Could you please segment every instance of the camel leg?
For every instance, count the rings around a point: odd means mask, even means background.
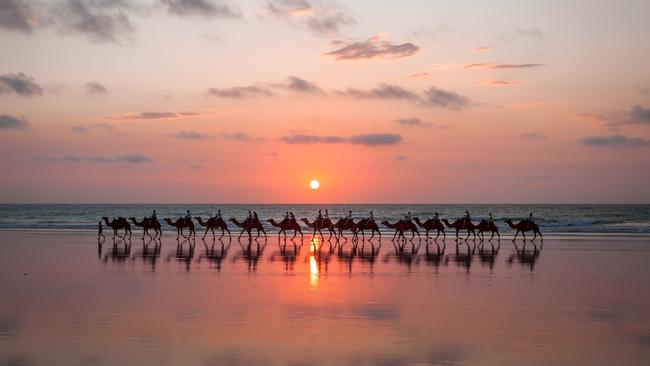
[[[516,230],[515,235],[512,241],[515,242],[518,234],[519,232],[519,230]]]

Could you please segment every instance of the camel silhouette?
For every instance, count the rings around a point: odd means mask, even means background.
[[[535,240],[538,234],[543,241],[543,237],[539,229],[539,225],[532,223],[527,220],[521,220],[519,223],[515,224],[510,219],[504,220],[512,229],[516,231],[513,239],[513,243],[515,241],[517,236],[521,231],[525,243],[526,239],[525,232],[530,231],[534,231],[534,236],[531,242]]]
[[[191,238],[193,234],[195,238],[195,227],[193,221],[189,219],[181,218],[174,222],[169,218],[165,218],[164,221],[168,224],[175,227],[177,230],[177,240],[182,236],[186,238]],[[187,237],[183,233],[183,228],[188,228],[190,232]]]
[[[204,240],[209,230],[211,231],[214,240],[216,237],[214,229],[221,229],[222,233],[219,239],[223,238],[226,231],[231,238],[231,234],[227,226],[227,223],[221,218],[216,218],[212,217],[205,221],[200,217],[193,217],[200,225],[206,228],[205,232],[202,238]]]
[[[413,223],[400,220],[393,224],[387,221],[383,221],[382,224],[387,227],[395,230],[395,233],[393,237],[393,241],[397,237],[401,237],[405,239],[404,231],[411,231],[412,235],[411,240],[417,234],[420,239],[421,237],[417,228],[417,226]]]
[[[376,232],[381,240],[381,233],[378,226],[375,222],[370,220],[366,218],[367,219],[362,219],[354,225],[353,230],[353,240],[358,240],[358,233],[361,232],[362,236],[362,240],[365,240],[365,230],[371,230],[371,235],[369,239],[370,241],[374,236]]]
[[[449,223],[448,219],[443,219],[442,221],[447,227],[452,228],[456,230],[456,240],[459,240],[459,230],[467,230],[467,236],[465,239],[466,241],[469,237],[470,233],[473,234],[475,240],[476,236],[474,223],[473,225],[471,221],[464,219],[458,219],[453,223]]]
[[[498,228],[494,222],[491,223],[485,220],[483,220],[477,225],[475,225],[475,229],[478,230],[479,235],[481,240],[485,239],[484,238],[484,232],[491,232],[492,234],[489,240],[493,240],[495,233],[500,241],[500,236]]]
[[[321,237],[321,240],[323,240],[323,235],[321,229],[328,229],[330,234],[327,240],[331,240],[332,234],[337,239],[337,235],[334,229],[334,225],[332,224],[331,220],[326,218],[319,221],[314,219],[314,223],[310,223],[307,218],[302,218],[301,221],[303,221],[306,225],[314,230],[313,235],[314,236],[316,235],[316,231],[318,231]]]
[[[145,217],[141,222],[138,222],[135,217],[128,218],[132,221],[135,226],[143,228],[143,234],[142,239],[144,240],[146,234],[150,238],[155,239],[162,236],[162,231],[160,222],[158,220],[154,220]],[[153,237],[148,233],[150,229],[154,230],[155,234]]]
[[[287,239],[286,231],[291,230],[295,231],[291,239],[294,239],[299,232],[302,238],[304,238],[300,225],[298,223],[288,219],[284,219],[278,223],[274,219],[270,219],[266,221],[268,221],[271,225],[275,227],[279,227],[280,229],[278,233],[278,239],[283,232],[284,234],[284,238]]]
[[[251,230],[256,229],[257,231],[257,236],[254,238],[257,239],[260,235],[260,233],[263,233],[265,238],[267,238],[266,233],[261,223],[257,220],[245,220],[240,222],[235,218],[231,218],[230,221],[238,227],[243,228],[238,238],[240,239],[244,232],[247,232],[250,240],[252,237]]]
[[[428,240],[429,236],[429,232],[435,230],[437,231],[437,234],[433,241],[437,240],[441,232],[443,235],[443,240],[446,239],[446,233],[445,235],[444,224],[440,220],[428,219],[423,223],[419,220],[418,216],[414,218],[415,223],[426,230],[426,234],[425,235]]]
[[[121,217],[110,222],[109,221],[108,217],[101,217],[105,222],[107,226],[112,227],[114,234],[113,238],[117,236],[124,239],[128,233],[130,240],[131,236],[131,227],[127,220]],[[118,230],[124,229],[125,233],[123,237],[118,234]]]

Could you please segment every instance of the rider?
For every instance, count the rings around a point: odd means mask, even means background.
[[[216,216],[215,214],[215,219],[222,219],[222,215],[220,209],[217,212]]]
[[[295,216],[292,211],[289,211],[289,215],[291,222],[295,224],[296,223],[296,219]]]
[[[404,219],[403,219],[405,223],[411,223],[412,221],[412,213],[409,211],[404,217]]]
[[[289,220],[289,211],[286,211],[285,213],[284,220],[287,221]]]
[[[191,221],[192,217],[189,209],[188,209],[184,218],[186,219],[184,220]]]
[[[328,209],[325,209],[325,213],[323,217],[325,219],[329,219],[329,216]]]
[[[151,220],[153,221],[157,220],[156,210],[154,208],[152,215],[150,217]]]
[[[464,216],[464,220],[468,222],[468,223],[471,222],[471,218],[469,213],[466,209]]]
[[[319,225],[322,221],[322,215],[321,210],[318,210],[318,215],[316,219],[317,223],[319,223]]]
[[[351,222],[352,218],[352,210],[349,210],[349,212],[345,218],[346,220],[350,220]]]
[[[530,224],[534,224],[535,222],[534,217],[532,212],[530,212],[529,215],[528,220]]]
[[[436,222],[439,221],[439,216],[438,212],[435,212],[434,215],[433,219],[435,223]]]
[[[374,222],[374,220],[375,220],[373,211],[370,211],[368,220],[370,221],[368,222]]]
[[[487,220],[489,225],[491,226],[494,225],[494,220],[495,222],[493,215],[491,211],[489,214],[488,220]]]
[[[256,212],[257,211],[253,211],[253,220],[254,222],[258,222],[259,221],[258,216]]]
[[[253,218],[252,213],[249,209],[248,214],[246,221],[247,222],[251,222]]]

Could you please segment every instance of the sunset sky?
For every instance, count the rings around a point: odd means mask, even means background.
[[[650,1],[474,1],[280,0],[38,1],[0,0],[0,202],[25,202],[386,203],[539,202],[650,203]],[[308,188],[312,178],[321,181],[318,191]]]

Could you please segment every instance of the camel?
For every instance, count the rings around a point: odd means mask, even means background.
[[[153,239],[155,239],[162,236],[162,231],[160,222],[158,220],[154,220],[145,217],[141,222],[137,222],[135,217],[128,218],[132,221],[135,226],[143,228],[143,234],[142,239],[143,241],[146,235]],[[155,233],[153,237],[149,234],[149,229],[153,229]]]
[[[522,233],[524,242],[526,241],[525,232],[528,231],[533,231],[535,235],[531,241],[534,241],[538,234],[543,241],[543,236],[539,230],[539,226],[526,220],[523,220],[516,224],[513,223],[511,219],[505,220],[505,221],[512,229],[516,231],[515,235],[513,239],[513,243],[515,241],[518,234],[520,232]]]
[[[347,230],[354,231],[355,222],[351,219],[345,218],[341,218],[334,224],[334,228],[338,231],[338,236],[342,238],[345,238],[342,231]]]
[[[464,219],[458,219],[450,224],[447,219],[443,219],[442,221],[447,227],[452,228],[456,230],[456,240],[459,240],[459,230],[467,230],[467,236],[465,239],[466,241],[469,237],[470,233],[476,238],[476,234],[474,230],[475,226],[471,221]]]
[[[278,239],[283,232],[286,240],[286,230],[294,230],[294,235],[290,238],[293,239],[296,237],[297,233],[301,233],[301,238],[304,238],[300,225],[298,223],[288,219],[284,219],[278,223],[273,219],[266,220],[273,226],[281,228],[278,234]]]
[[[164,221],[168,224],[175,227],[177,230],[177,240],[182,236],[189,239],[194,233],[195,238],[195,228],[194,224],[191,220],[183,218],[179,218],[176,222],[172,222],[170,218],[165,218]],[[188,227],[190,232],[187,238],[183,233],[183,229]]]
[[[332,223],[331,220],[326,218],[322,219],[319,224],[317,219],[312,223],[309,222],[307,218],[302,218],[301,221],[303,221],[306,225],[314,230],[313,235],[315,237],[317,230],[321,236],[321,240],[323,240],[323,235],[321,229],[328,229],[330,234],[327,240],[331,240],[333,234],[337,239],[337,236]]]
[[[251,232],[255,228],[257,231],[257,236],[254,238],[257,239],[260,235],[260,233],[263,233],[265,238],[267,237],[266,233],[261,223],[257,220],[245,220],[240,222],[235,218],[231,218],[230,221],[238,227],[243,228],[238,238],[240,239],[244,232],[247,232],[250,239],[252,235]]]
[[[413,233],[411,239],[413,239],[416,233],[420,239],[421,237],[418,230],[416,225],[412,222],[408,222],[401,220],[397,221],[394,225],[387,221],[383,221],[382,224],[388,228],[395,229],[395,233],[392,240],[394,240],[396,236],[405,238],[404,232],[409,230]]]
[[[374,236],[376,231],[378,235],[381,240],[381,234],[379,230],[378,226],[375,222],[368,219],[363,219],[358,222],[354,224],[353,231],[353,240],[358,238],[358,233],[361,232],[362,234],[362,240],[365,240],[365,230],[371,230],[371,237],[368,239],[371,240]]]
[[[415,223],[426,230],[426,235],[425,235],[428,240],[429,236],[429,231],[437,230],[437,234],[434,240],[437,240],[442,231],[443,236],[443,240],[446,239],[446,236],[443,223],[440,220],[428,219],[423,223],[421,223],[418,217],[414,217]]]
[[[132,234],[130,225],[126,219],[121,217],[117,219],[115,219],[111,222],[108,221],[108,217],[102,217],[102,218],[105,222],[107,226],[111,227],[113,230],[114,234],[113,239],[116,235],[117,236],[123,239],[125,238],[127,233],[128,233],[130,240]],[[119,230],[124,228],[125,232],[124,237],[123,237],[118,234],[118,230]]]
[[[485,220],[483,220],[477,225],[475,225],[475,229],[477,229],[482,241],[484,238],[484,232],[491,232],[492,234],[489,240],[492,240],[495,234],[499,237],[497,238],[500,239],[500,236],[498,228],[494,222],[491,223]]]
[[[204,240],[207,234],[210,230],[213,236],[213,240],[216,236],[213,229],[221,229],[222,233],[219,239],[220,239],[224,236],[226,231],[231,238],[231,234],[227,226],[227,224],[222,218],[218,218],[212,217],[205,221],[200,217],[194,217],[200,225],[206,228],[203,238]]]

